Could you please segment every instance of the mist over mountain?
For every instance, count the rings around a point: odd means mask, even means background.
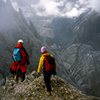
[[[60,54],[60,56],[58,56],[59,63],[61,64],[60,66],[61,72],[59,72],[65,80],[67,80],[72,83],[72,84],[86,93],[90,95],[94,95],[99,96],[100,91],[99,86],[100,82],[98,77],[100,72],[99,70],[99,66],[100,48],[99,42],[100,44],[100,27],[99,22],[100,16],[97,12],[93,11],[92,12],[91,9],[89,10],[78,17],[72,20],[67,18],[55,18],[52,23],[54,23],[50,25],[53,26],[54,31],[55,35],[54,40],[57,41],[60,46],[60,49],[58,50],[58,54]],[[62,69],[62,66],[64,66],[64,69]],[[57,40],[58,38],[58,42]],[[95,84],[94,82],[95,80]]]
[[[40,40],[37,39],[38,35],[36,30],[33,24],[32,23],[28,24],[23,15],[20,9],[19,13],[18,11],[17,13],[12,6],[11,2],[9,0],[5,3],[1,0],[0,3],[1,7],[0,5],[0,46],[1,44],[0,49],[0,55],[1,57],[0,62],[1,68],[2,68],[7,71],[8,68],[9,70],[9,65],[11,64],[12,58],[12,51],[16,44],[18,40],[19,39],[23,39],[25,47],[29,53],[30,59],[31,62],[36,62],[34,60],[32,54],[33,54],[33,50],[37,52],[37,51],[41,45],[41,44]],[[37,57],[34,53],[34,58],[36,57],[37,59],[38,55]],[[35,63],[34,63],[34,67],[35,65]],[[33,45],[36,44],[35,46]],[[40,53],[35,53],[38,54]]]
[[[100,96],[100,91],[99,87],[100,81],[99,77],[100,69],[99,67],[100,63],[100,44],[99,46],[100,38],[100,20],[99,7],[98,5],[100,1],[96,0],[91,1],[89,0],[69,0],[47,0],[45,3],[44,0],[31,0],[27,1],[27,0],[23,1],[17,0],[6,0],[6,3],[1,0],[0,3],[0,54],[1,58],[0,61],[0,65],[2,65],[0,68],[8,72],[9,66],[8,68],[9,65],[12,61],[12,51],[18,39],[20,38],[24,40],[24,44],[29,54],[30,58],[31,65],[30,69],[36,68],[38,63],[38,61],[40,54],[40,46],[45,45],[49,48],[50,52],[54,53],[57,63],[58,69],[58,75],[65,79],[65,80],[69,82],[82,91],[87,94],[90,95]]]
[[[90,9],[87,10],[87,11],[82,14],[78,17],[73,19],[69,18],[59,17],[55,17],[52,19],[51,19],[50,23],[47,23],[45,20],[43,24],[39,19],[40,24],[44,25],[46,22],[46,25],[49,25],[43,28],[47,29],[47,27],[52,29],[53,34],[54,32],[54,37],[51,38],[52,40],[55,44],[53,51],[56,52],[56,57],[59,67],[60,71],[58,72],[64,79],[68,81],[75,86],[83,91],[87,94],[91,95],[100,96],[99,94],[100,92],[98,87],[99,87],[100,82],[98,77],[100,72],[99,69],[99,63],[100,51],[99,53],[100,48],[99,44],[100,36],[99,37],[100,33],[99,20],[100,16],[99,13],[96,12]],[[40,27],[41,32],[42,32],[42,28]],[[38,26],[38,25],[39,24],[35,25]],[[48,44],[47,41],[46,43]],[[94,82],[95,80],[95,84]],[[37,29],[38,31],[38,28]],[[44,38],[44,35],[43,36]]]
[[[11,0],[12,3],[14,8],[18,10],[18,8],[21,8],[22,9],[25,16],[28,17],[29,17],[35,14],[35,15],[40,16],[54,16],[67,17],[71,18],[79,16],[81,14],[86,11],[86,10],[90,8],[96,11],[96,12],[100,12],[100,8],[99,5],[100,1],[98,0],[91,0],[93,1],[89,0],[45,0],[47,1],[41,0],[27,0],[29,1],[25,0]]]

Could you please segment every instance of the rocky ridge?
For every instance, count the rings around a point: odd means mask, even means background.
[[[74,87],[68,83],[65,82],[62,78],[58,77],[53,77],[51,78],[52,82],[51,81],[52,89],[52,96],[48,96],[47,94],[43,80],[43,75],[40,75],[38,78],[35,71],[32,72],[32,73],[26,76],[26,80],[24,82],[20,82],[20,80],[17,84],[12,78],[7,78],[5,86],[0,87],[0,100],[100,100],[100,99],[98,99],[93,97],[85,96],[87,95],[80,93],[82,92],[78,90]]]

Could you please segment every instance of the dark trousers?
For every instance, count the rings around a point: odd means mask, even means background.
[[[25,73],[22,73],[21,69],[18,69],[17,73],[16,71],[16,79],[18,82],[18,78],[21,77],[21,81],[24,81],[25,79]]]
[[[48,92],[52,91],[51,90],[51,82],[50,77],[51,79],[51,74],[45,74],[47,73],[43,74],[44,76],[44,81]]]
[[[16,76],[16,71],[14,71],[10,69],[10,73],[13,75],[13,79],[15,74]]]
[[[14,71],[10,69],[10,73],[12,74],[16,74],[16,71]]]

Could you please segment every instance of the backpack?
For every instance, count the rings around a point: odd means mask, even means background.
[[[14,61],[21,61],[21,57],[22,59],[20,52],[20,48],[14,48],[13,53],[13,57]]]
[[[44,65],[44,69],[47,73],[51,72],[51,73],[55,71],[56,67],[56,65],[54,57],[49,54],[50,55],[43,55],[45,56]]]

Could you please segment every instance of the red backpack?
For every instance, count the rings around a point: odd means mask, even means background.
[[[49,54],[48,55],[44,55],[45,58],[44,63],[44,69],[47,73],[51,72],[51,73],[56,69],[56,65],[54,57]]]

